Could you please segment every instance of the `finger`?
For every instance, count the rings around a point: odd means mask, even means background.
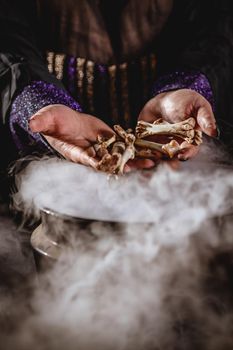
[[[156,120],[161,118],[162,117],[160,113],[156,113],[155,111],[152,111],[148,109],[144,109],[144,111],[143,109],[139,115],[138,120],[138,121],[142,120],[149,123],[152,123]]]
[[[209,109],[207,106],[203,106],[199,108],[197,114],[197,121],[202,131],[209,136],[216,137],[217,135],[217,130],[215,118],[212,110],[211,107]]]
[[[143,169],[150,169],[154,167],[157,163],[154,161],[150,159],[135,159],[128,162],[127,165],[130,169],[130,170]]]
[[[78,163],[96,168],[98,161],[91,156],[93,153],[89,147],[86,151],[81,148],[67,143],[54,138],[49,136],[45,136],[46,139],[53,148],[67,159],[73,162]]]
[[[175,171],[179,169],[180,168],[180,164],[179,160],[175,159],[170,159],[172,160],[162,160],[161,163],[165,164],[170,168],[173,170],[175,170]]]
[[[156,119],[155,116],[154,112],[148,108],[144,108],[140,113],[138,119],[138,120],[142,120],[148,122],[152,122]]]
[[[199,147],[191,145],[190,144],[190,148],[189,146],[186,150],[185,149],[182,153],[178,154],[177,158],[181,161],[185,161],[189,159],[193,158],[197,155],[199,151]]]
[[[108,125],[104,122],[98,118],[91,115],[85,114],[83,114],[84,119],[82,119],[86,121],[86,123],[83,123],[83,128],[85,129],[85,133],[87,129],[88,129],[88,131],[87,138],[90,140],[96,141],[96,135],[99,135],[105,138],[109,138],[113,136],[113,134],[115,134],[114,130]],[[87,128],[86,128],[87,122],[90,126],[91,124],[91,128]]]
[[[32,132],[37,132],[42,133],[48,136],[58,137],[56,138],[62,137],[65,141],[69,141],[69,139],[74,139],[74,136],[78,135],[80,126],[79,119],[76,112],[63,106],[62,107],[55,105],[52,106],[48,106],[43,108],[34,115],[33,115],[29,121],[29,126]]]
[[[54,137],[83,148],[87,147],[87,143],[85,143],[85,139],[89,142],[96,142],[96,136],[99,134],[106,137],[111,137],[114,132],[110,127],[96,117],[82,113],[77,112],[65,106],[55,105],[43,108],[32,117],[29,122],[29,126],[32,132],[39,132],[45,135]]]
[[[147,122],[152,123],[156,120],[162,117],[161,113],[160,102],[154,99],[149,100],[147,103],[141,111],[139,115],[138,120],[143,120]]]
[[[127,163],[124,168],[124,173],[129,173],[133,170],[131,168]]]

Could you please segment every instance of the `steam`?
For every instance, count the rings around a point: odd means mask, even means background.
[[[152,223],[159,228],[160,238],[163,242],[167,237],[170,243],[174,234],[174,241],[176,242],[197,229],[205,219],[226,214],[232,212],[232,196],[233,186],[232,167],[227,164],[222,164],[223,154],[218,150],[206,147],[196,159],[182,165],[179,171],[173,171],[166,165],[162,165],[153,173],[136,173],[120,178],[109,177],[102,173],[98,173],[86,167],[61,160],[53,159],[31,162],[27,169],[20,174],[17,179],[19,192],[15,197],[15,205],[30,215],[34,213],[39,214],[39,209],[48,208],[55,212],[75,217],[107,221],[131,223]],[[173,228],[179,226],[179,232],[175,234]]]
[[[87,168],[56,159],[32,162],[17,178],[18,193],[15,197],[15,203],[27,215],[38,216],[41,208],[48,208],[53,211],[71,216],[101,220],[92,224],[91,230],[99,240],[80,242],[65,250],[53,269],[41,276],[30,303],[30,307],[23,310],[27,316],[11,337],[4,336],[4,349],[11,348],[17,343],[17,349],[49,349],[110,350],[205,349],[209,350],[232,349],[233,342],[232,281],[230,277],[232,270],[232,246],[233,242],[232,227],[233,222],[232,211],[233,178],[231,164],[222,161],[223,153],[207,145],[195,160],[183,164],[177,172],[162,164],[154,173],[133,173],[117,180],[95,172]],[[122,222],[122,233],[110,231],[106,221]]]

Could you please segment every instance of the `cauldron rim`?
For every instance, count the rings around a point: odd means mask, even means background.
[[[128,221],[113,220],[99,219],[91,218],[93,219],[82,217],[77,217],[67,214],[61,213],[58,211],[45,207],[40,209],[41,213],[57,218],[67,221],[81,223],[102,223],[111,224],[130,225],[136,225],[141,224],[139,225],[146,224],[144,225],[151,224],[155,224],[155,222],[151,221]]]

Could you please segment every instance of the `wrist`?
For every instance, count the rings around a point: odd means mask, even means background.
[[[153,96],[166,92],[184,89],[195,91],[207,100],[210,104],[213,110],[215,109],[212,89],[209,81],[204,74],[200,72],[189,71],[185,71],[177,70],[179,71],[172,72],[159,78],[155,83],[153,89]]]
[[[16,98],[11,107],[9,122],[12,137],[19,151],[22,155],[36,151],[44,153],[48,151],[52,151],[48,145],[39,133],[33,133],[28,127],[28,120],[44,108],[48,107],[61,105],[69,107],[70,109],[80,111],[81,109],[80,105],[65,91],[56,87],[52,84],[49,84],[42,81],[36,81],[25,87],[21,93]]]

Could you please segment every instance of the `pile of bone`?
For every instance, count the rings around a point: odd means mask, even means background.
[[[172,124],[171,124],[161,119],[156,120],[153,124],[143,121],[138,122],[134,134],[132,129],[125,130],[119,125],[114,126],[115,133],[110,139],[105,139],[99,135],[97,138],[97,142],[94,146],[96,153],[100,160],[97,167],[98,170],[112,174],[123,174],[125,165],[130,159],[140,158],[155,159],[160,155],[160,158],[173,158],[192,145],[200,145],[202,142],[202,132],[197,129],[196,120],[193,118],[189,118],[181,122]],[[146,140],[150,136],[158,136],[163,135],[167,136],[167,143],[164,144]]]

